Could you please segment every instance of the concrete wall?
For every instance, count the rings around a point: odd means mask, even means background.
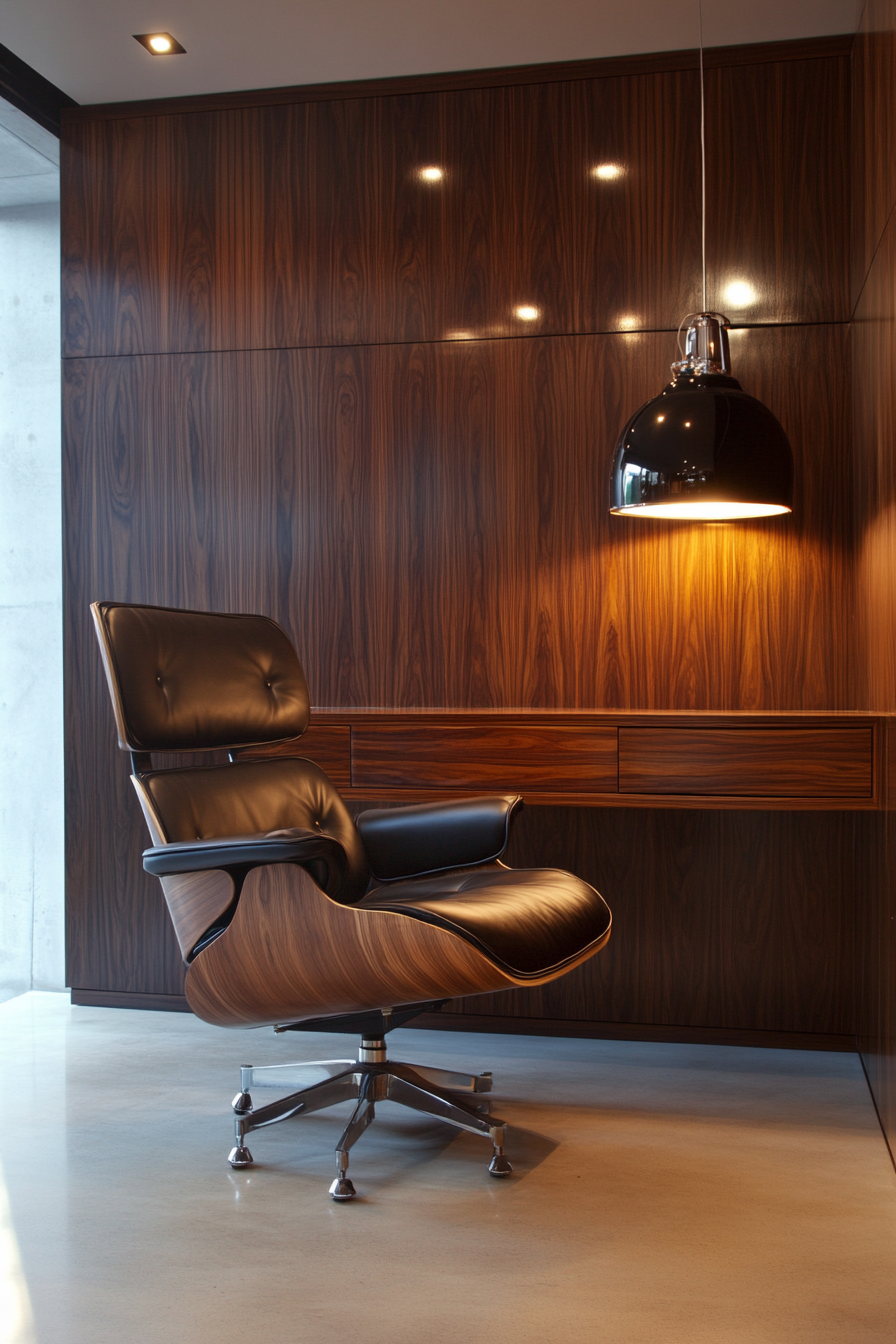
[[[59,208],[57,202],[0,209],[0,857],[0,1000],[28,990],[64,988],[63,790],[61,612],[59,249]]]

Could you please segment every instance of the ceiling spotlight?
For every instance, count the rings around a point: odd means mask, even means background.
[[[185,49],[170,33],[164,32],[138,34],[132,36],[152,55],[160,56],[164,55],[185,54]]]
[[[445,175],[443,170],[437,166],[427,166],[420,169],[418,175],[421,180],[428,182],[437,182],[443,180]]]
[[[513,310],[516,317],[524,321],[532,321],[537,320],[540,315],[539,308],[529,305],[520,305]]]
[[[591,175],[598,179],[606,181],[614,180],[619,178],[624,174],[624,169],[620,164],[609,162],[607,163],[602,163],[592,168]]]

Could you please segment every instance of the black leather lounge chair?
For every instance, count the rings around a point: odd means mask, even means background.
[[[244,1067],[235,1106],[236,1142],[229,1159],[235,1168],[252,1164],[245,1138],[250,1131],[350,1099],[358,1103],[337,1147],[332,1197],[345,1201],[356,1193],[347,1175],[349,1149],[372,1121],[377,1100],[390,1099],[491,1139],[494,1149],[489,1172],[500,1177],[512,1171],[504,1152],[505,1124],[470,1095],[490,1091],[492,1076],[459,1074],[386,1060],[386,1032],[452,997],[547,983],[583,962],[604,946],[610,934],[611,914],[601,895],[574,875],[551,869],[510,870],[500,862],[520,797],[512,794],[363,812],[355,824],[335,788],[318,766],[300,756],[300,739],[309,722],[309,694],[301,665],[284,631],[266,616],[207,613],[100,601],[92,608],[122,748],[131,753],[132,778],[152,840],[143,867],[160,879],[186,964],[186,997],[198,1017],[221,1026],[361,1032],[359,1058],[304,1066]],[[154,770],[150,754],[229,750],[232,764]],[[265,1084],[294,1085],[315,1070],[323,1077],[279,1100],[255,1109],[249,1088]],[[296,755],[241,761],[232,757],[243,747],[296,741]]]

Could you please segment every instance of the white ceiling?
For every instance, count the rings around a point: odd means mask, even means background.
[[[698,39],[697,0],[251,0],[17,0],[1,0],[0,41],[80,104],[593,58],[696,47]],[[858,0],[703,0],[705,46],[717,46],[821,36],[855,31]],[[186,55],[153,57],[133,40],[132,34],[168,30],[186,47]]]

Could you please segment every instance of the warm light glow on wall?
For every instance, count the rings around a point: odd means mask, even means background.
[[[602,163],[592,168],[591,175],[595,178],[604,181],[610,181],[615,180],[623,176],[624,172],[622,165],[611,162]]]
[[[754,287],[744,281],[733,281],[724,289],[724,297],[728,306],[734,308],[745,308],[757,303],[758,295]]]
[[[540,311],[537,307],[530,305],[520,305],[514,309],[515,316],[521,320],[526,321],[536,321],[540,315]]]
[[[634,329],[638,326],[638,320],[636,316],[632,315],[622,315],[617,320],[617,326],[620,331],[630,331]]]
[[[435,183],[443,180],[445,175],[443,169],[434,165],[430,165],[420,169],[418,173],[418,177],[425,182]]]

